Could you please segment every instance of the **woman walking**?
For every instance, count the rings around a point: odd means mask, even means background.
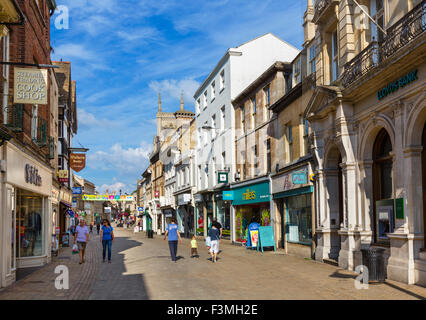
[[[172,262],[176,263],[177,248],[178,244],[178,238],[182,244],[182,240],[180,234],[178,230],[178,227],[176,223],[176,220],[173,218],[167,228],[164,239],[165,241],[167,236],[168,236],[168,242],[170,250]]]
[[[220,232],[216,227],[215,225],[212,225],[212,227],[209,231],[208,235],[210,238],[211,239],[210,252],[212,258],[212,262],[215,263],[217,260],[217,255],[219,251],[219,244],[220,236]]]
[[[108,263],[111,263],[111,250],[112,242],[114,239],[113,227],[111,226],[109,221],[107,219],[103,219],[103,224],[101,228],[100,240],[102,244],[103,248],[103,262],[105,262],[106,255],[106,251],[108,248]]]

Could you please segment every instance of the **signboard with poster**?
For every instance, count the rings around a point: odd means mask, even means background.
[[[48,96],[48,80],[47,70],[42,69],[30,68],[22,68],[14,67],[14,104],[23,104],[46,105],[48,102],[47,98]]]

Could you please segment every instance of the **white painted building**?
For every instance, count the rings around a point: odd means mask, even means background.
[[[234,182],[235,166],[234,125],[234,109],[231,102],[238,95],[276,61],[292,61],[300,51],[291,45],[270,33],[268,33],[255,39],[245,43],[235,48],[230,48],[220,60],[199,88],[194,95],[195,100],[197,148],[195,153],[196,163],[196,180],[197,192],[195,196],[196,206],[197,233],[207,235],[207,229],[203,227],[206,221],[209,225],[215,214],[214,194],[221,196],[223,188],[228,184],[217,184],[217,171],[228,171],[228,183]]]

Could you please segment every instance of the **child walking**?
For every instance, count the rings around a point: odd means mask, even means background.
[[[198,248],[197,241],[195,235],[192,238],[191,243],[190,241],[191,254],[191,258],[196,257],[198,257],[198,253],[197,248]]]

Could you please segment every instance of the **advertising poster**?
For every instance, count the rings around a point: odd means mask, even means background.
[[[257,247],[259,232],[258,230],[251,230],[250,232],[251,246],[252,248],[256,248]]]

